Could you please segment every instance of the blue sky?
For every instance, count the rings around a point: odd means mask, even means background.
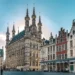
[[[59,29],[59,27],[63,27],[69,30],[71,26],[72,21],[75,17],[75,0],[0,0],[0,26],[1,26],[0,28],[0,32],[6,31],[7,23],[11,23],[17,19],[21,19],[21,18],[23,19],[24,18],[27,6],[28,3],[28,7],[31,15],[32,11],[31,13],[33,7],[33,3],[35,3],[35,6],[37,14],[40,12],[41,12],[41,14],[45,16],[49,19],[53,21],[55,24],[56,22],[56,26],[52,26],[57,28],[55,28],[54,30],[55,33],[55,29],[56,29],[57,32]],[[49,23],[47,26],[50,27]]]
[[[1,36],[5,35],[7,27],[7,26],[11,27],[13,24],[14,21],[16,23],[17,22],[16,26],[17,26],[17,23],[19,27],[19,24],[22,24],[18,22],[20,21],[24,21],[24,16],[25,18],[27,5],[28,3],[29,14],[31,18],[33,6],[35,6],[36,10],[37,19],[38,21],[39,11],[42,18],[42,23],[44,27],[43,29],[43,33],[45,33],[44,35],[44,37],[46,33],[48,33],[47,36],[48,37],[51,31],[52,32],[53,32],[54,35],[57,34],[61,26],[62,27],[66,29],[66,30],[68,29],[70,31],[72,24],[72,20],[75,19],[75,0],[0,0],[0,34]],[[1,39],[0,41],[3,40],[5,40],[0,38]],[[32,4],[35,3],[35,5]],[[8,22],[9,24],[9,25],[7,24]]]

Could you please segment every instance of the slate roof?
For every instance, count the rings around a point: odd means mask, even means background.
[[[46,39],[45,42],[48,46],[49,42],[48,39],[47,41]]]
[[[3,57],[3,49],[0,49],[0,57]]]
[[[53,38],[54,39],[50,39],[50,42],[55,43],[55,39]],[[52,42],[52,40],[53,40],[53,41]]]
[[[22,38],[22,36],[23,38],[25,34],[25,30],[22,31],[18,34],[13,37],[9,44],[10,44]]]

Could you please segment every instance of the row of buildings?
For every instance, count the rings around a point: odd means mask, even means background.
[[[59,32],[58,31],[58,35],[55,36],[55,39],[52,34],[52,32],[50,37],[49,40],[43,39],[43,41],[41,49],[41,66],[42,70],[55,71],[64,71],[75,72],[75,20],[73,20],[72,26],[70,32],[66,31],[64,30],[66,29],[61,28]]]
[[[30,26],[30,19],[28,9],[28,7],[26,11],[25,22],[24,30],[15,35],[15,27],[13,24],[12,37],[13,38],[9,39],[10,38],[9,27],[7,27],[6,38],[6,61],[5,65],[6,63],[6,68],[24,68],[26,70],[39,70],[56,71],[60,71],[69,70],[71,72],[75,72],[75,42],[74,44],[75,40],[75,20],[73,20],[72,27],[70,31],[70,32],[64,30],[66,29],[61,28],[58,34],[54,38],[52,34],[52,32],[50,37],[49,40],[44,39],[46,38],[41,39],[42,31],[42,25],[41,18],[39,15],[38,24],[36,24],[36,18],[35,7],[33,7],[32,17],[31,21],[32,19],[32,23]]]

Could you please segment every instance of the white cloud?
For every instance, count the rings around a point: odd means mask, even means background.
[[[5,42],[6,38],[5,34],[1,33],[0,34],[0,47],[1,49],[3,45],[4,49],[3,47],[4,50],[4,60],[5,58]]]
[[[54,37],[56,33],[56,28],[57,24],[49,18],[46,16],[42,16],[42,25],[43,23],[42,30],[43,34],[42,37],[46,37],[44,38],[49,39],[51,31]]]
[[[2,46],[5,46],[5,42],[6,38],[5,34],[1,33],[0,34],[0,48],[2,48]]]

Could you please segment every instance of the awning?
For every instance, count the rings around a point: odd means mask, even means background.
[[[71,62],[69,61],[74,60],[75,62],[75,58],[67,58],[65,59],[55,60],[43,61],[39,63],[52,63],[63,62]]]

